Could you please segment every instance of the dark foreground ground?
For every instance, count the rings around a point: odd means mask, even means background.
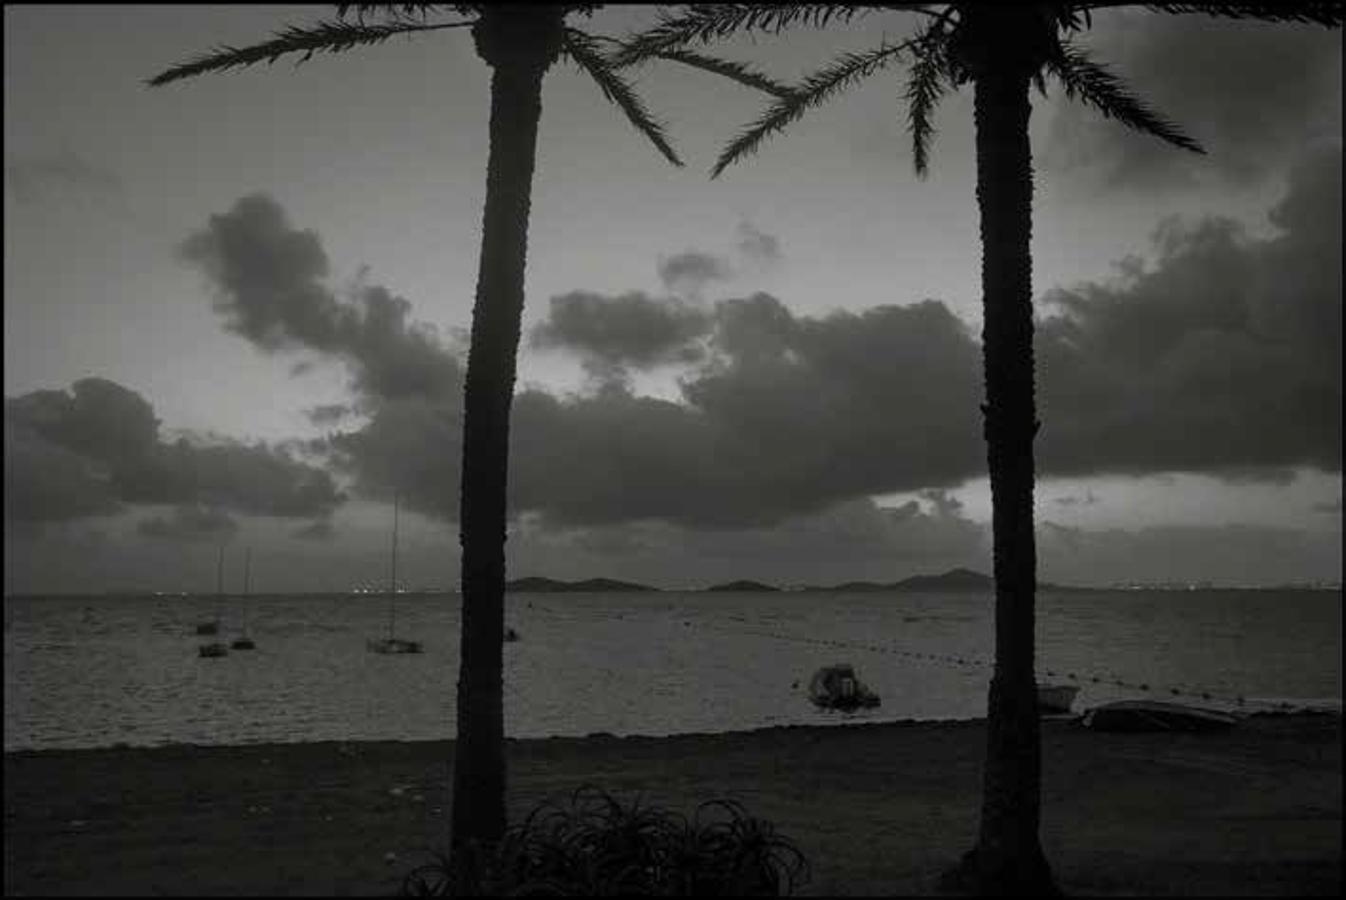
[[[331,743],[5,753],[5,895],[70,894],[389,895],[402,875],[443,839],[447,819],[451,742]],[[1066,892],[1083,895],[1338,895],[1341,886],[1342,732],[1339,715],[1249,719],[1230,732],[1210,735],[1093,733],[1067,721],[1044,721],[1043,845]],[[733,796],[799,844],[813,864],[805,894],[920,894],[933,892],[938,873],[970,846],[978,818],[983,722],[782,728],[722,735],[509,741],[510,814],[517,815],[537,800],[588,782],[691,812],[696,803],[715,796]]]

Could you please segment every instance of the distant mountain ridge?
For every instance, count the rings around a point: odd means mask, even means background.
[[[594,578],[571,582],[562,581],[543,577],[525,577],[505,582],[505,592],[624,592],[657,591],[661,589],[652,586],[606,578]]]
[[[915,575],[889,585],[889,589],[903,591],[925,591],[934,590],[961,591],[994,589],[994,578],[985,574],[964,568],[954,568],[943,573],[932,575]]]
[[[781,588],[764,583],[748,580],[737,580],[729,582],[710,586],[703,590],[710,592],[771,592],[780,591]]]
[[[959,566],[939,574],[915,575],[895,582],[851,581],[829,586],[811,585],[789,589],[821,592],[973,592],[994,593],[994,579],[989,575]],[[607,578],[594,578],[571,582],[535,576],[506,581],[506,591],[513,593],[584,592],[638,592],[663,590],[653,586]],[[778,592],[785,588],[753,580],[739,579],[702,588],[703,592]],[[1040,582],[1038,590],[1092,590]]]

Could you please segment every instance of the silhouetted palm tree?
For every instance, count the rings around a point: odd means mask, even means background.
[[[1066,94],[1129,126],[1187,150],[1204,153],[1196,143],[1126,90],[1124,83],[1070,42],[1070,36],[1090,25],[1090,9],[1121,4],[900,4],[881,6],[716,4],[693,6],[630,38],[611,60],[621,66],[662,58],[677,60],[690,46],[741,33],[776,32],[791,25],[827,26],[876,9],[903,9],[926,17],[916,34],[907,40],[841,56],[782,95],[725,148],[711,172],[715,176],[756,149],[767,138],[841,90],[901,60],[908,63],[907,100],[917,174],[926,174],[934,108],[945,91],[972,82],[974,89],[978,203],[982,249],[984,425],[993,508],[996,658],[988,699],[988,737],[978,841],[950,876],[950,883],[984,892],[1053,893],[1057,890],[1040,845],[1040,738],[1034,674],[1035,542],[1033,517],[1035,410],[1030,238],[1033,183],[1028,129],[1030,83],[1046,94],[1045,75],[1059,80]],[[1149,4],[1150,10],[1340,26],[1342,5],[1323,3],[1245,4]]]
[[[502,690],[503,603],[505,579],[506,497],[510,416],[523,305],[527,234],[543,75],[559,56],[578,65],[672,164],[682,165],[659,123],[609,63],[603,48],[613,42],[567,25],[573,14],[592,14],[597,5],[411,4],[339,4],[337,19],[305,27],[288,26],[269,40],[243,49],[225,46],[165,70],[147,82],[156,86],[206,73],[267,62],[298,52],[301,63],[322,52],[335,53],[409,34],[470,27],[477,53],[492,68],[489,152],[483,233],[466,380],[460,504],[462,616],[452,823],[452,846],[497,842],[505,828],[505,775]],[[760,89],[773,85],[747,69],[708,61],[704,66]],[[357,22],[345,20],[351,7],[357,8]],[[430,21],[437,14],[451,14],[450,21]],[[381,20],[366,24],[366,13]],[[697,65],[695,53],[685,61]]]

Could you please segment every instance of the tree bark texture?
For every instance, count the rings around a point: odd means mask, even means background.
[[[502,6],[485,8],[474,32],[479,54],[492,66],[489,157],[480,261],[465,385],[460,517],[462,619],[450,846],[494,845],[506,828],[503,708],[503,617],[509,429],[523,306],[531,189],[541,108],[541,81],[559,46],[561,19],[554,11]]]

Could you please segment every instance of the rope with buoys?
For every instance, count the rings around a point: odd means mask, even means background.
[[[731,614],[726,618],[749,626],[739,628],[693,622],[689,619],[682,619],[683,626],[730,634],[739,634],[840,649],[860,650],[902,657],[922,662],[932,662],[964,668],[994,669],[994,662],[967,656],[914,651],[889,644],[870,643],[800,635],[751,627],[742,615]],[[1245,695],[1197,686],[1152,685],[1148,682],[1130,681],[1112,673],[1107,676],[1043,668],[1037,674],[1049,678],[1060,678],[1083,687],[1089,685],[1106,685],[1156,696],[1184,697],[1212,702],[1223,702],[1242,707],[1252,702]],[[561,618],[580,619],[547,606],[530,603],[535,608],[540,608]],[[1283,701],[1275,704],[1257,704],[1285,710],[1292,709],[1292,704]]]

